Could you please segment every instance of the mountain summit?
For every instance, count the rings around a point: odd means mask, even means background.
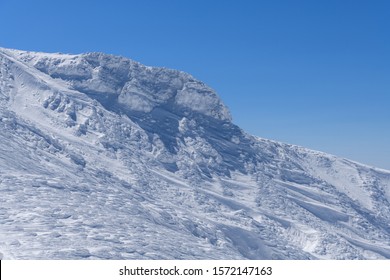
[[[285,144],[248,135],[233,123],[228,110],[213,90],[190,75],[176,70],[146,66],[126,58],[98,53],[76,55],[39,53],[0,48],[0,258],[9,259],[390,259],[390,172],[301,147]]]

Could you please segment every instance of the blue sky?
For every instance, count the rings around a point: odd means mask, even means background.
[[[390,1],[328,0],[319,1],[245,0],[236,1],[186,0],[113,0],[109,1],[77,0],[58,1],[40,0],[0,0],[0,46],[4,47],[37,51],[75,53],[97,51],[126,56],[147,65],[174,68],[190,73],[215,89],[232,112],[234,122],[252,134],[327,152],[379,167],[390,169]]]

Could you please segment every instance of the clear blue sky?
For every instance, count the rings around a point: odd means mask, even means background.
[[[390,1],[328,0],[287,1],[277,0],[195,0],[190,1],[182,0],[112,0],[108,1],[78,0],[57,1],[53,0],[0,0],[0,46],[4,47],[37,51],[75,53],[98,51],[125,56],[151,66],[162,66],[182,70],[190,73],[216,90],[232,112],[234,122],[252,134],[327,152],[390,170]]]

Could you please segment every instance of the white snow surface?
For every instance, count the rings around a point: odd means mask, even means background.
[[[390,172],[308,149],[251,136],[232,123],[230,113],[213,90],[188,74],[179,71],[145,66],[126,58],[98,53],[75,55],[38,53],[0,48],[0,256],[4,259],[390,259]]]

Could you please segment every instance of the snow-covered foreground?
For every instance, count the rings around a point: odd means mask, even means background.
[[[78,55],[49,54],[0,49],[0,258],[7,259],[377,259],[390,258],[390,171],[380,170],[327,154],[251,136],[232,123],[229,112],[212,89],[185,73],[168,69],[147,67],[128,59],[97,53]]]

